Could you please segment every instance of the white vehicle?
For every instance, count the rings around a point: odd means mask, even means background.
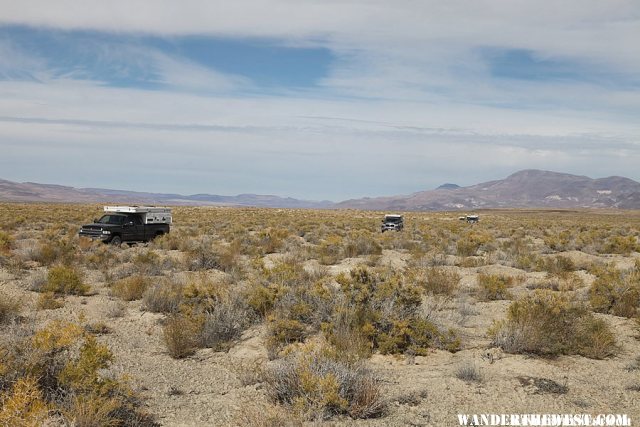
[[[382,221],[381,232],[390,231],[399,231],[403,230],[404,223],[403,222],[403,216],[395,214],[387,214]]]

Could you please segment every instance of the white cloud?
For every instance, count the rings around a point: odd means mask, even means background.
[[[336,200],[357,196],[409,192],[436,186],[446,181],[469,184],[529,167],[536,167],[588,174],[615,166],[616,173],[637,178],[635,164],[640,158],[636,126],[584,117],[570,111],[556,112],[552,121],[547,113],[536,111],[512,111],[481,106],[441,105],[393,101],[330,100],[278,97],[205,97],[187,93],[150,91],[107,87],[74,81],[52,81],[47,84],[0,82],[0,125],[3,178],[33,180],[36,173],[40,180],[74,185],[123,187],[129,189],[187,193],[206,192],[229,194],[245,192],[274,193],[309,199],[330,198]]]
[[[0,41],[0,72],[29,70],[45,83],[0,81],[1,170],[17,179],[26,167],[55,183],[64,171],[68,184],[83,173],[90,172],[93,186],[109,185],[141,190],[232,193],[241,192],[277,193],[305,198],[334,198],[414,191],[453,181],[464,184],[500,177],[521,168],[537,167],[593,175],[625,175],[638,179],[636,164],[640,158],[640,93],[637,76],[640,71],[640,2],[633,0],[572,0],[557,2],[484,0],[364,1],[257,0],[243,1],[73,0],[23,2],[0,0],[0,23],[160,35],[200,35],[265,38],[287,46],[320,46],[330,49],[336,59],[317,88],[271,96],[235,95],[234,90],[252,88],[251,82],[148,47],[101,45],[104,62],[122,63],[121,73],[149,72],[166,90],[151,91],[110,87],[79,73],[56,77],[43,61],[15,48],[8,40]],[[536,58],[565,63],[604,76],[603,81],[527,81],[494,78],[481,48],[526,50]],[[141,170],[145,172],[125,179],[118,170]],[[89,170],[84,166],[86,158],[104,159]],[[122,159],[121,150],[136,152],[135,160]],[[33,159],[43,164],[38,169],[27,163]],[[172,169],[174,179],[162,175]],[[119,161],[118,169],[108,166]]]

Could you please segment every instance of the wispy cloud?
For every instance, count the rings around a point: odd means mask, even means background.
[[[0,166],[9,179],[36,173],[35,179],[81,185],[72,180],[84,173],[83,158],[98,157],[85,184],[104,187],[122,178],[113,170],[145,170],[133,180],[140,190],[188,192],[261,192],[335,199],[360,195],[414,191],[450,181],[466,184],[499,177],[520,168],[538,167],[594,175],[626,175],[638,179],[636,163],[640,160],[640,44],[640,4],[633,0],[572,0],[541,5],[534,1],[369,1],[331,2],[274,0],[220,1],[72,1],[50,2],[35,0],[4,5],[0,23],[0,143],[4,153]],[[128,150],[138,155],[139,168],[108,150]],[[171,180],[153,167],[176,171]],[[35,161],[44,163],[39,167],[28,167]]]

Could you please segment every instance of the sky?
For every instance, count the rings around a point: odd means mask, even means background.
[[[640,0],[341,0],[248,0],[242,1],[166,0],[0,0],[0,178],[75,186],[186,194],[272,194],[310,200],[339,200],[367,196],[408,194],[448,183],[467,185],[503,178],[518,170],[535,168],[598,177],[617,175],[640,179]]]

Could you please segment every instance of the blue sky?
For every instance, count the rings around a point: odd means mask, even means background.
[[[520,169],[538,168],[593,176],[624,175],[639,181],[640,136],[640,44],[640,3],[631,0],[550,2],[482,0],[472,3],[461,1],[365,1],[337,2],[254,0],[230,3],[194,0],[179,2],[114,0],[110,2],[65,0],[55,5],[42,0],[27,3],[3,2],[0,28],[0,179],[159,192],[234,194],[253,193],[336,200],[353,197],[412,193],[448,182],[464,185],[500,178]]]

